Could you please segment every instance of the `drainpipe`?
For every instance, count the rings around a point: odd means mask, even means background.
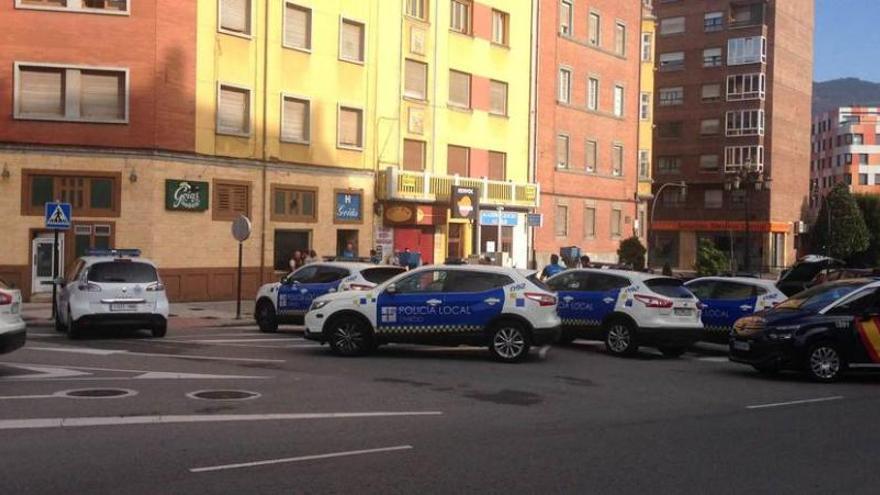
[[[268,165],[267,120],[268,94],[268,54],[269,38],[268,34],[269,28],[269,0],[264,5],[263,74],[262,88],[263,92],[262,127],[262,188],[261,227],[260,252],[260,271],[259,276],[260,286],[264,281],[263,277],[265,270],[265,253],[267,229],[267,169]]]
[[[537,117],[538,63],[539,25],[539,6],[540,0],[534,0],[531,7],[532,13],[530,37],[530,82],[529,105],[529,156],[527,180],[533,183],[537,183]],[[530,230],[527,239],[527,251],[530,255],[532,268],[537,268],[535,244],[535,227],[526,227]],[[536,195],[536,205],[539,205],[540,187]]]

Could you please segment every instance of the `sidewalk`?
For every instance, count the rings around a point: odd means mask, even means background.
[[[255,325],[253,318],[253,300],[242,301],[242,313],[240,321],[235,319],[236,301],[206,302],[182,303],[170,303],[169,329],[187,329],[207,327],[231,327]],[[30,325],[52,325],[50,303],[24,303],[22,307],[22,317]]]

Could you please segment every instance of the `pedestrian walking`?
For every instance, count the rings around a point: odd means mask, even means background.
[[[550,264],[546,265],[541,274],[541,279],[545,280],[560,272],[564,271],[564,269],[559,263],[559,255],[553,254],[550,259]]]

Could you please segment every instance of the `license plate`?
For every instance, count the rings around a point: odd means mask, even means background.
[[[693,314],[693,310],[688,308],[675,308],[673,313],[677,316],[692,316]]]
[[[11,314],[18,314],[20,310],[20,303],[13,303],[11,307]]]
[[[749,342],[741,341],[734,341],[733,346],[734,349],[740,351],[749,351],[750,349],[750,344]]]
[[[110,311],[118,311],[122,312],[129,311],[137,311],[137,304],[129,303],[114,303],[110,305]]]

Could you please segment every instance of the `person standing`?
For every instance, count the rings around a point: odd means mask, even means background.
[[[370,263],[374,264],[378,264],[380,263],[382,258],[381,257],[378,253],[376,249],[371,249],[370,252]]]
[[[560,272],[564,271],[564,269],[559,263],[559,255],[553,254],[550,259],[550,264],[546,265],[541,274],[541,280],[545,280]]]
[[[587,255],[582,255],[580,258],[580,268],[591,268],[591,260],[589,256]]]
[[[289,263],[292,272],[303,266],[303,259],[302,254],[299,250],[293,251],[293,253]]]
[[[305,258],[303,262],[304,265],[306,265],[319,262],[320,261],[318,256],[315,250],[310,250]]]
[[[342,258],[349,260],[352,260],[356,258],[355,248],[352,242],[348,242],[345,247],[342,253]]]

